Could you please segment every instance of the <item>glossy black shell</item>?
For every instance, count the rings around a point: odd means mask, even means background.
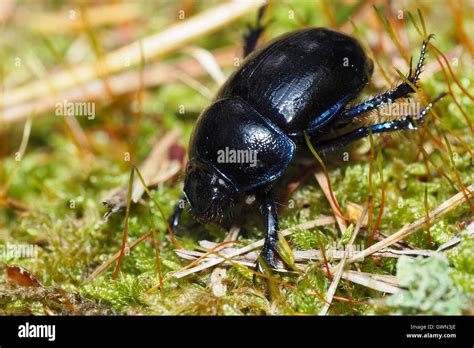
[[[247,57],[240,68],[236,70],[219,91],[212,105],[201,114],[195,126],[190,142],[189,167],[198,162],[205,164],[233,185],[235,191],[246,191],[273,181],[284,173],[293,159],[296,146],[294,141],[302,136],[303,131],[312,132],[324,126],[352,99],[357,95],[367,82],[373,69],[372,64],[357,41],[349,36],[325,28],[312,28],[297,31],[278,37]],[[248,163],[222,163],[217,160],[219,150],[229,149],[254,150],[258,152],[257,165],[253,166]]]
[[[296,145],[283,132],[261,115],[241,98],[224,98],[213,103],[201,116],[195,126],[191,141],[188,166],[193,166],[193,162],[197,160],[210,166],[232,185],[236,191],[246,191],[272,181],[282,175],[292,160]],[[226,148],[251,151],[257,153],[257,160],[254,166],[250,163],[225,163],[219,162],[219,150],[225,151]]]
[[[263,115],[272,121],[287,134],[301,133],[305,130],[310,131],[320,127],[329,120],[330,115],[325,113],[336,105],[340,108],[346,103],[337,104],[342,100],[348,101],[358,94],[367,82],[373,69],[371,61],[367,57],[359,43],[352,37],[324,28],[312,28],[295,31],[276,38],[259,50],[253,52],[225,83],[217,94],[216,99],[233,96],[241,97]]]

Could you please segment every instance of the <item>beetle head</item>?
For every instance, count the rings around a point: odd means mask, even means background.
[[[222,222],[224,209],[229,201],[234,190],[232,186],[222,176],[209,166],[193,161],[188,166],[184,186],[184,193],[190,205],[192,213],[198,222],[203,223],[213,221]]]

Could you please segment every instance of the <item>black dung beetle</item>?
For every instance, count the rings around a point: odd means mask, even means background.
[[[261,256],[273,268],[277,263],[278,219],[271,186],[274,181],[282,176],[295,158],[296,149],[304,146],[304,131],[308,134],[317,151],[330,151],[367,136],[369,132],[378,133],[412,129],[417,129],[433,103],[444,95],[438,97],[417,115],[406,115],[398,119],[365,127],[353,128],[357,116],[367,113],[397,99],[406,97],[415,91],[411,85],[416,85],[422,69],[428,39],[423,42],[419,63],[413,74],[411,67],[407,79],[392,90],[352,107],[347,106],[367,84],[373,71],[373,63],[367,56],[357,40],[347,35],[325,28],[308,28],[285,34],[249,54],[241,65],[221,88],[210,106],[202,112],[194,128],[189,145],[189,157],[184,185],[184,194],[169,221],[172,229],[176,232],[184,203],[189,203],[192,214],[199,223],[221,222],[225,211],[238,197],[253,197],[260,205],[266,228],[266,236]],[[345,126],[352,126],[350,131],[331,137],[335,129],[344,130]]]

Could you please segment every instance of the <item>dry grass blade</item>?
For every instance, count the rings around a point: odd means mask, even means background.
[[[366,257],[403,239],[415,232],[426,223],[426,216],[424,216],[381,241],[374,244],[360,253],[348,259],[346,263],[351,263],[355,262],[361,258]],[[459,191],[458,193],[430,212],[429,215],[430,221],[433,221],[462,204],[465,200],[464,193]],[[468,187],[467,189],[470,193],[471,198],[473,196],[474,184]]]
[[[152,150],[139,169],[142,174],[147,185],[149,186],[160,182],[157,177],[161,180],[168,179],[170,174],[176,173],[176,166],[170,168],[171,164],[169,160],[168,153],[171,146],[177,142],[181,134],[181,130],[176,128],[163,136],[154,146]],[[104,220],[107,220],[111,214],[119,211],[126,207],[127,198],[128,184],[127,184],[122,187],[115,189],[106,196],[103,200],[103,204],[108,208],[108,212],[104,215]],[[135,180],[132,193],[132,200],[135,204],[140,199],[145,191],[145,189],[139,180]],[[168,169],[173,169],[172,172]],[[137,174],[135,174],[135,179],[136,179]],[[178,166],[179,171],[180,166]]]
[[[107,90],[101,79],[94,79],[85,84],[78,87],[73,87],[53,95],[48,95],[38,99],[5,108],[2,115],[4,123],[9,123],[20,122],[30,115],[35,116],[55,109],[58,101],[66,100],[70,102],[83,101],[108,101],[110,91],[117,97],[124,94],[136,92],[141,88],[147,88],[174,82],[178,80],[178,72],[183,73],[193,78],[197,78],[206,74],[206,71],[201,64],[192,59],[180,59],[170,63],[157,63],[149,65],[143,69],[143,85],[140,84],[139,72],[135,71],[131,71],[123,72],[112,75],[107,79],[108,85],[111,90]],[[212,53],[216,61],[219,66],[227,66],[231,64],[235,56],[235,47],[214,50]]]
[[[224,240],[225,241],[233,240],[233,241],[237,240],[238,236],[240,232],[240,227],[237,225],[233,225],[229,230],[229,231]]]
[[[379,291],[392,294],[398,292],[401,288],[397,285],[398,283],[397,278],[394,276],[380,275],[362,272],[350,271],[346,271],[342,273],[342,278],[366,287]]]
[[[431,250],[417,250],[407,249],[401,250],[385,248],[380,250],[380,251],[373,254],[375,256],[385,257],[390,258],[398,258],[403,255],[408,256],[421,256],[428,257],[433,255],[437,253],[436,252]]]
[[[126,243],[128,235],[130,209],[132,197],[132,192],[135,172],[135,168],[136,167],[132,166],[130,174],[129,184],[128,188],[126,205],[124,225],[122,240],[122,244],[117,264],[113,277],[115,281],[117,278],[119,273],[122,260],[125,253]]]
[[[343,218],[339,216],[336,205],[337,201],[335,203],[334,201],[336,199],[335,196],[333,201],[329,186],[328,181],[325,175],[322,171],[318,171],[318,172],[314,174],[315,177],[330,205],[335,214],[335,217],[338,225],[342,235],[346,229],[347,227],[346,221]]]
[[[447,249],[457,244],[461,241],[461,237],[457,236],[450,241],[442,245],[437,251],[417,249],[416,250],[410,249],[405,249],[401,250],[388,248],[381,249],[380,251],[374,253],[373,256],[392,258],[398,258],[403,255],[416,257],[417,256],[421,256],[428,257],[433,255],[437,252]],[[324,259],[321,250],[317,249],[311,249],[307,250],[292,250],[295,262],[314,261],[323,261]],[[199,241],[199,245],[206,250],[210,250],[219,243],[203,240]],[[202,252],[190,250],[181,250],[184,256],[189,255],[197,256],[198,257],[203,255]],[[254,256],[252,251],[242,256],[240,258],[248,260],[254,260],[256,257],[256,252]],[[334,253],[330,256],[332,260],[339,260],[343,258],[344,253]],[[227,247],[226,252],[238,250],[238,248]],[[216,257],[215,255],[209,255],[209,258]],[[359,255],[354,250],[353,255]],[[474,232],[468,232],[469,235],[473,234]]]
[[[292,234],[296,229],[309,229],[314,227],[328,225],[336,222],[333,217],[324,216],[314,220],[298,225],[292,227],[284,230],[281,233],[285,236]],[[212,267],[225,261],[225,258],[218,258],[215,260],[213,260],[203,263],[191,268],[173,273],[173,277],[177,278],[181,278],[193,273]],[[263,246],[264,238],[258,241],[230,253],[226,256],[231,259],[235,257],[240,255],[245,254],[259,247]],[[205,259],[200,262],[207,260]]]
[[[156,34],[141,39],[143,46],[143,57],[146,62],[168,54],[206,34],[213,32],[246,14],[260,7],[264,2],[256,0],[254,1],[232,1],[217,6],[190,18],[179,22]],[[51,86],[57,92],[66,90],[80,83],[85,83],[99,77],[98,72],[106,70],[109,74],[127,69],[140,63],[141,59],[140,41],[138,41],[107,54],[101,59],[92,64],[88,63],[77,66],[69,71],[63,70],[49,76],[47,80],[39,80],[5,93],[0,105],[3,108],[29,100],[46,96]],[[78,82],[75,77],[79,78]]]
[[[341,278],[345,279],[357,284],[379,291],[390,293],[394,293],[400,290],[396,276],[374,274],[349,270],[342,273]],[[241,266],[252,267],[254,266],[258,256],[258,252],[251,252],[244,255],[234,258],[232,262]],[[181,249],[176,251],[177,255],[185,259],[193,261],[206,254],[198,251]],[[282,262],[279,262],[274,270],[279,273],[296,274],[293,270],[288,270]],[[307,269],[307,265],[299,263],[295,263],[296,268],[303,272]],[[216,260],[220,258],[218,255],[212,254],[207,256],[206,260]],[[221,264],[228,266],[233,264],[227,260]],[[221,255],[225,256],[226,252],[221,253]],[[233,249],[228,249],[227,252],[229,252]],[[295,251],[296,254],[299,251]]]
[[[354,232],[353,232],[349,241],[344,251],[343,256],[339,264],[338,264],[336,273],[333,278],[334,278],[327,292],[326,297],[326,301],[322,309],[320,310],[319,315],[326,315],[330,307],[337,288],[339,282],[343,273],[346,259],[346,251],[350,250],[357,236],[367,213],[367,206],[365,206],[362,211],[357,222]]]
[[[232,257],[232,260],[230,260],[229,255],[238,249],[233,248],[229,248],[222,252],[219,252],[215,250],[211,253],[205,253],[200,251],[180,249],[175,251],[177,255],[184,259],[193,261],[206,255],[206,257],[202,260],[211,261],[219,260],[225,257],[225,261],[221,263],[222,265],[231,266],[236,264],[252,268],[255,266],[259,254],[255,251],[249,252],[243,255]],[[296,274],[295,270],[289,270],[287,266],[281,261],[277,261],[275,271],[281,273],[289,273]],[[301,271],[305,271],[308,266],[300,263],[294,265]]]
[[[173,145],[180,139],[181,131],[179,128],[175,128],[163,136],[154,146],[152,150],[140,167],[139,170],[143,177],[148,187],[152,182],[156,182],[155,178],[163,172],[167,170],[170,165],[169,155],[168,154],[171,147]],[[145,191],[144,186],[138,184],[133,188],[132,201],[136,204]]]
[[[218,266],[212,271],[208,286],[213,292],[214,296],[219,297],[225,296],[227,291],[227,286],[224,281],[227,275],[227,270],[223,267]],[[230,229],[224,241],[233,241],[237,240],[238,235],[240,231],[239,227],[234,225]],[[224,249],[229,246],[225,245]]]
[[[13,0],[4,0],[0,2],[0,22],[1,26],[4,26],[11,17],[13,13],[15,8],[15,4]]]
[[[16,169],[24,155],[29,141],[31,132],[32,124],[31,118],[28,118],[24,125],[22,139],[18,150],[15,155],[15,160],[9,174],[8,175],[5,183],[3,187],[0,191],[0,199],[6,196],[9,189],[12,178]]]
[[[191,47],[185,51],[194,57],[209,74],[218,85],[223,85],[226,79],[226,77],[213,54],[209,51],[199,47]]]
[[[447,250],[453,247],[458,244],[462,241],[462,236],[459,234],[449,241],[445,243],[438,247],[437,252]],[[465,233],[470,236],[474,236],[474,222],[471,222],[467,227]]]
[[[31,133],[32,123],[31,119],[29,118],[25,124],[23,132],[23,134],[20,146],[18,151],[20,158],[22,158],[26,150],[30,136]]]
[[[179,249],[175,250],[176,254],[185,259],[194,260],[201,257],[207,253],[200,251],[183,249]],[[227,248],[224,246],[221,248],[214,248],[215,253],[207,254],[206,261],[213,259],[217,259],[220,257],[214,254],[218,252],[222,255],[226,256],[238,250],[238,248]],[[253,263],[257,260],[258,252],[252,251],[247,253],[233,258],[234,261],[239,261]],[[219,244],[213,244],[213,248],[206,249],[206,251],[209,251]],[[282,264],[281,260],[279,264],[283,266],[283,262]],[[226,249],[223,251],[218,249]]]
[[[178,72],[177,76],[180,81],[186,85],[192,88],[203,96],[209,100],[212,100],[214,96],[214,92],[212,91],[203,84],[201,83],[197,80],[191,77],[184,73],[180,72]]]
[[[95,278],[104,271],[117,260],[120,256],[121,251],[117,251],[112,257],[99,267],[85,279],[84,283],[88,283],[89,282]],[[124,250],[130,250],[132,249],[143,241],[152,236],[153,234],[153,230],[150,230],[152,231],[147,232],[124,248],[126,249]]]
[[[83,21],[81,19],[81,11],[69,10],[67,11],[48,13],[34,13],[20,17],[24,24],[35,30],[40,30],[49,33],[63,33],[67,31],[80,31],[84,29]],[[129,3],[115,4],[111,4],[92,6],[88,8],[88,15],[89,25],[92,27],[107,25],[116,25],[140,19],[140,12],[137,4]]]

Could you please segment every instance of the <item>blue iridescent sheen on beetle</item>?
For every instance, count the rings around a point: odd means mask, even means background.
[[[422,69],[427,43],[423,42],[419,63],[413,73],[411,67],[406,81],[389,91],[358,105],[347,107],[356,98],[369,81],[373,71],[373,64],[357,40],[347,35],[325,28],[310,28],[289,33],[277,38],[251,53],[221,88],[210,106],[202,112],[195,126],[189,145],[189,157],[184,185],[184,196],[170,219],[170,225],[176,232],[184,203],[190,204],[191,212],[198,222],[221,222],[226,208],[239,196],[253,196],[260,205],[266,228],[266,236],[261,256],[270,266],[275,267],[277,261],[278,223],[275,204],[272,194],[272,183],[283,175],[295,158],[297,149],[304,146],[304,132],[308,133],[317,151],[329,151],[348,144],[369,134],[418,128],[431,107],[432,103],[416,115],[406,115],[396,120],[354,129],[355,118],[385,104],[413,93]],[[254,151],[257,155],[257,163],[226,161],[219,161],[219,152],[224,149],[239,151]],[[352,126],[349,132],[339,132],[334,138],[328,137],[336,129],[343,129],[347,126]],[[247,42],[247,52],[252,45]],[[440,99],[444,95],[440,95],[433,103]]]

